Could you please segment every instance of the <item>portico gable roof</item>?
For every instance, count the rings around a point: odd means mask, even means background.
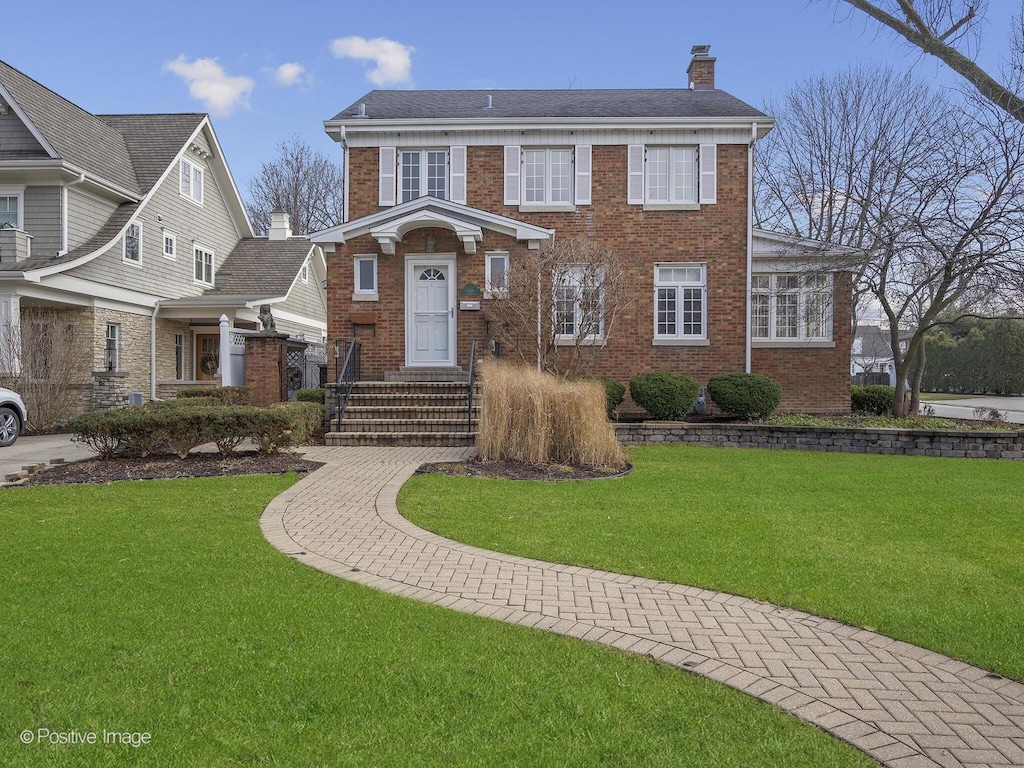
[[[498,232],[528,243],[528,248],[535,249],[554,240],[555,230],[543,228],[514,219],[438,198],[426,196],[311,234],[308,238],[315,243],[344,243],[351,239],[369,234],[376,239],[385,255],[394,255],[396,245],[412,230],[431,227],[443,228],[454,232],[463,243],[466,253],[475,253],[477,244],[483,240],[483,230]]]

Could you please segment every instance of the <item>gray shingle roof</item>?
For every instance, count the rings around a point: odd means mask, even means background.
[[[721,90],[659,89],[564,89],[560,90],[373,90],[332,118],[347,121],[357,116],[359,103],[365,104],[366,120],[382,119],[507,118],[654,118],[735,117],[766,118],[763,113]],[[491,108],[485,108],[486,96],[491,96]]]
[[[206,116],[200,113],[182,113],[178,114],[139,114],[97,115],[98,118],[120,132],[124,139],[142,191],[148,192],[172,162]]]
[[[88,171],[133,193],[142,192],[123,136],[113,127],[0,60],[0,82],[60,157],[64,161]]]
[[[205,293],[221,295],[237,295],[272,298],[287,295],[302,265],[313,247],[308,238],[294,237],[286,240],[271,240],[264,238],[245,238],[240,241],[217,270],[215,277],[215,287]]]

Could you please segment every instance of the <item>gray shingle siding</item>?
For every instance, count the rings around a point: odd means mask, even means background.
[[[61,229],[60,186],[26,186],[24,200],[25,230],[33,235],[32,248],[33,256],[45,255],[51,257],[56,256],[61,247]]]
[[[98,233],[117,208],[116,204],[87,193],[76,187],[71,187],[67,189],[68,205],[68,228],[69,250],[73,250],[81,246]]]
[[[30,131],[13,111],[9,111],[7,115],[0,115],[0,158],[10,159],[25,158],[44,158],[48,155]]]

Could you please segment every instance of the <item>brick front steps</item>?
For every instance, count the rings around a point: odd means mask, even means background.
[[[467,383],[462,381],[386,381],[382,382],[358,382],[354,387],[342,420],[332,419],[325,441],[327,446],[394,446],[461,447],[473,445],[477,433],[479,417],[479,384],[475,388],[472,422],[468,418]]]

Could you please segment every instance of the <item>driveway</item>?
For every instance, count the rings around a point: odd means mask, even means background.
[[[922,402],[922,408],[926,405],[931,406],[936,416],[963,419],[975,419],[974,411],[978,408],[999,410],[1004,421],[1016,424],[1024,424],[1024,397],[1016,396],[979,396],[966,398],[959,400],[951,400]]]
[[[72,442],[70,434],[61,435],[21,436],[13,446],[0,448],[0,483],[8,474],[19,472],[24,465],[46,463],[58,457],[68,461],[95,457],[95,452],[86,446]]]

